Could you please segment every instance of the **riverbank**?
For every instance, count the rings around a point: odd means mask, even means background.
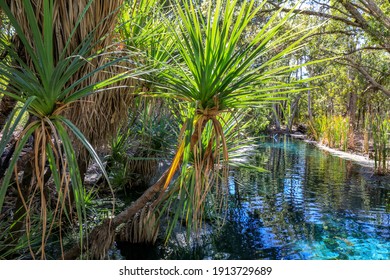
[[[355,150],[350,152],[347,152],[343,151],[323,145],[316,141],[309,139],[306,135],[298,133],[294,133],[290,134],[287,134],[292,138],[301,140],[307,143],[315,146],[318,148],[331,154],[339,157],[344,159],[352,161],[364,167],[373,168],[374,168],[375,164],[375,161],[369,158],[368,155],[365,155]]]
[[[375,161],[369,158],[368,155],[364,155],[355,151],[351,152],[347,152],[332,148],[329,147],[307,138],[306,135],[298,134],[290,134],[289,136],[293,138],[301,140],[307,143],[315,146],[320,149],[330,153],[331,154],[339,157],[344,159],[352,161],[360,165],[365,167],[374,168],[375,164]]]

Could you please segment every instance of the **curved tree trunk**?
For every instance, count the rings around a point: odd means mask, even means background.
[[[167,178],[168,178],[168,173],[172,169],[168,168],[154,185],[150,187],[134,202],[130,206],[113,218],[105,220],[102,224],[93,229],[88,239],[90,243],[87,243],[87,238],[84,238],[83,245],[84,243],[83,250],[82,249],[79,243],[68,251],[61,257],[66,260],[78,258],[83,251],[90,251],[92,247],[95,248],[90,257],[94,259],[102,259],[112,244],[115,233],[115,229],[120,225],[128,221],[144,207],[148,202],[152,201],[155,197],[163,188]],[[104,236],[109,242],[104,246],[95,243],[101,243],[101,236]]]
[[[173,162],[169,168],[161,175],[157,182],[146,190],[142,195],[127,208],[113,218],[104,220],[101,224],[94,228],[88,238],[84,238],[81,247],[79,243],[65,253],[62,257],[64,259],[75,259],[79,257],[82,252],[89,252],[89,256],[94,259],[100,259],[104,258],[109,248],[111,247],[115,237],[115,229],[120,225],[127,222],[131,219],[150,202],[155,202],[160,198],[156,197],[163,191],[173,176],[179,169],[183,161],[183,154],[177,151],[178,161],[177,165]],[[206,124],[211,119],[207,118],[200,125],[196,125],[191,136],[190,144],[190,148],[192,151],[199,141]],[[103,244],[102,240],[107,240]],[[178,151],[181,150],[179,146]]]

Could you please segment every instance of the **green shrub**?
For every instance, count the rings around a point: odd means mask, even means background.
[[[348,146],[348,139],[349,121],[349,117],[336,116],[328,117],[324,115],[314,120],[314,124],[310,124],[309,126],[311,129],[311,133],[314,137],[316,141],[318,141],[322,144],[326,145],[332,148],[336,148],[340,149],[347,150]]]

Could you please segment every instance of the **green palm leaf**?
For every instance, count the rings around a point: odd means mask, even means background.
[[[169,69],[163,73],[162,82],[167,95],[187,102],[187,112],[184,122],[185,132],[180,140],[179,149],[171,168],[171,173],[175,173],[181,163],[181,174],[166,197],[168,203],[161,209],[174,209],[176,222],[179,217],[185,219],[189,230],[198,228],[201,222],[207,194],[212,193],[211,190],[226,184],[229,146],[226,138],[225,123],[222,116],[227,111],[232,112],[282,100],[287,94],[308,90],[303,86],[304,80],[288,83],[282,82],[286,77],[304,65],[288,65],[288,57],[302,48],[302,41],[311,34],[310,30],[282,34],[282,26],[293,16],[293,9],[288,13],[282,13],[282,9],[274,13],[265,24],[254,33],[248,32],[255,17],[268,1],[263,1],[258,4],[256,0],[242,1],[231,1],[223,0],[209,1],[206,12],[202,11],[200,3],[188,0],[180,1],[176,0],[173,12],[177,20],[167,19],[167,24],[175,39],[174,43],[179,55],[173,59],[173,63]],[[231,165],[242,166],[241,162],[236,162]],[[258,171],[263,169],[256,167],[251,168]],[[169,227],[168,234],[172,232],[172,227]],[[174,220],[170,226],[176,225]]]
[[[28,21],[28,28],[24,30],[13,14],[5,1],[0,1],[0,7],[9,19],[27,54],[27,60],[22,59],[12,45],[8,45],[5,40],[1,40],[2,47],[8,51],[10,60],[1,60],[0,65],[0,92],[13,98],[22,103],[23,107],[12,125],[10,119],[5,128],[0,144],[0,154],[3,154],[11,136],[20,122],[22,114],[27,112],[33,117],[33,121],[22,132],[0,187],[0,212],[13,173],[17,174],[16,165],[29,137],[34,135],[34,173],[36,177],[36,185],[43,196],[46,183],[44,177],[47,163],[51,172],[58,194],[58,199],[65,199],[65,189],[71,186],[81,233],[85,224],[85,206],[83,201],[84,187],[81,182],[81,178],[76,158],[76,153],[69,133],[73,133],[80,142],[86,148],[102,170],[108,181],[108,177],[100,160],[96,153],[84,136],[70,121],[63,116],[65,110],[75,102],[97,91],[101,91],[113,85],[119,81],[140,74],[133,70],[111,75],[112,77],[83,86],[83,82],[98,73],[129,59],[122,53],[120,58],[106,59],[106,63],[92,70],[83,77],[75,80],[75,74],[80,71],[97,56],[102,54],[91,51],[96,47],[97,43],[92,43],[93,34],[88,35],[69,57],[65,57],[66,49],[55,59],[54,49],[55,45],[53,36],[54,0],[43,0],[40,20],[30,0],[22,0],[24,12]],[[41,257],[45,258],[45,245],[50,231],[46,227],[47,212],[46,207],[46,199],[41,196],[42,244],[40,250]],[[85,14],[92,1],[89,1],[81,15]],[[141,73],[149,73],[144,68]],[[62,214],[54,213],[55,218]],[[63,205],[64,201],[60,201],[58,205]]]

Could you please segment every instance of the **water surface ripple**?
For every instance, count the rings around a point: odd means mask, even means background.
[[[309,259],[390,260],[390,177],[373,176],[371,170],[347,160],[334,156],[311,145],[284,136],[276,141],[272,139],[262,142],[253,159],[253,163],[270,171],[266,173],[256,173],[245,170],[237,170],[231,171],[229,182],[230,203],[225,223],[219,233],[208,234],[202,245],[189,250],[170,246],[159,245],[153,256],[148,252],[147,258],[184,259],[296,259],[305,260]]]
[[[360,259],[368,260],[381,259],[390,259],[390,185],[389,178],[372,176],[371,171],[350,161],[336,157],[303,142],[285,138],[278,141],[265,142],[258,151],[256,163],[267,168],[271,173],[255,174],[236,171],[231,174],[230,184],[231,195],[236,196],[235,204],[229,212],[227,223],[220,236],[213,243],[214,250],[226,252],[231,259]],[[229,236],[229,240],[224,242],[224,236]]]

